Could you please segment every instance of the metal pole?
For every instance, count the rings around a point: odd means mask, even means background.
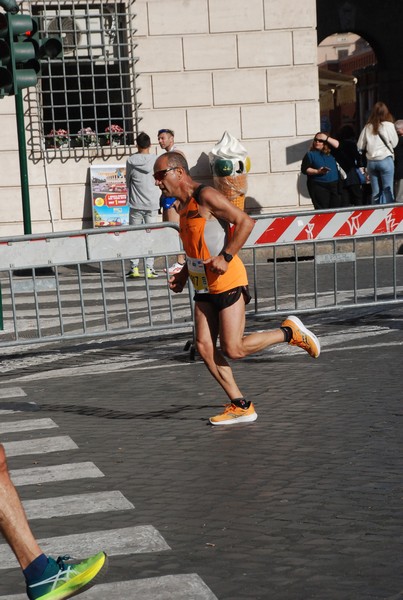
[[[19,154],[20,174],[23,216],[24,222],[24,234],[32,234],[31,224],[30,201],[29,192],[28,171],[28,167],[26,149],[26,142],[24,118],[24,113],[22,93],[19,89],[15,94],[15,103],[16,111],[17,129]]]

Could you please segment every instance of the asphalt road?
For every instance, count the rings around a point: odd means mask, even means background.
[[[403,599],[403,573],[401,567],[403,529],[402,392],[403,307],[334,312],[303,318],[322,340],[322,355],[315,361],[300,350],[283,345],[233,364],[242,391],[254,402],[259,416],[256,423],[219,428],[209,426],[208,417],[220,411],[225,398],[200,360],[192,361],[183,349],[187,337],[175,336],[142,340],[127,338],[2,352],[0,400],[0,438],[3,443],[34,448],[34,440],[63,436],[74,441],[76,448],[10,456],[9,463],[16,476],[23,469],[54,467],[59,473],[72,464],[77,478],[21,484],[18,488],[23,501],[38,500],[57,508],[54,498],[92,494],[119,493],[129,503],[127,508],[108,508],[88,514],[84,498],[77,514],[70,514],[64,506],[51,518],[32,518],[35,535],[46,540],[76,534],[82,537],[83,548],[111,544],[110,567],[103,586],[81,598],[157,600],[394,600]],[[24,592],[19,571],[4,558],[0,547],[0,600],[12,600]],[[140,531],[166,544],[141,549],[132,540]],[[83,463],[93,463],[103,476],[87,475]],[[10,423],[32,423],[33,430],[14,429]],[[250,325],[261,329],[277,325],[273,320]],[[119,546],[124,531],[128,541]]]

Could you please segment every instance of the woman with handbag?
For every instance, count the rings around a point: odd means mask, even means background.
[[[357,144],[358,148],[361,152],[366,152],[367,164],[367,172],[369,176],[372,192],[372,204],[384,204],[394,202],[394,148],[398,142],[398,137],[395,129],[393,117],[386,105],[382,102],[377,102],[374,106],[367,123],[361,133]]]

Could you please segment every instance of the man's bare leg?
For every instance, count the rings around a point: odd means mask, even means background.
[[[284,332],[280,329],[264,332],[254,333],[249,336],[244,336],[245,320],[245,304],[242,295],[235,304],[218,312],[216,308],[209,302],[196,302],[195,315],[197,348],[208,369],[227,394],[230,400],[244,397],[235,381],[232,370],[225,358],[223,352],[231,358],[241,358],[275,344],[285,341]],[[218,334],[220,334],[220,343],[223,353],[217,347]]]
[[[219,327],[220,345],[225,355],[233,359],[239,359],[262,350],[268,347],[276,344],[285,342],[298,347],[305,351],[313,358],[318,358],[320,354],[320,343],[316,336],[308,329],[305,326],[299,318],[295,316],[289,316],[283,321],[281,327],[276,329],[260,332],[255,332],[246,336],[244,335],[245,321],[245,307],[242,295],[237,302],[231,306],[226,308],[219,313]]]
[[[230,401],[225,407],[224,412],[209,419],[212,425],[220,425],[238,422],[252,422],[256,420],[257,416],[255,409],[252,403],[246,400],[235,381],[232,370],[221,351],[217,347],[218,333],[220,329],[220,314],[215,306],[207,302],[196,302],[195,316],[197,348],[205,363],[210,372],[226,393]]]
[[[42,550],[37,543],[31,531],[22,505],[20,499],[14,486],[10,479],[4,449],[0,444],[0,531],[8,542],[16,557],[22,569],[24,569],[34,560],[42,554]]]
[[[285,342],[285,336],[284,331],[279,328],[261,332],[255,332],[246,336],[244,335],[245,323],[245,304],[242,294],[238,301],[234,304],[220,311],[219,316],[219,325],[220,345],[225,355],[232,359],[239,359],[262,350],[268,347],[276,344]]]
[[[232,400],[243,396],[235,381],[232,370],[221,351],[216,347],[219,328],[219,318],[217,309],[211,304],[207,302],[196,302],[195,310],[196,340],[197,349],[207,367],[212,375],[224,390],[231,401]]]
[[[281,327],[270,331],[257,332],[244,336],[245,322],[245,304],[242,294],[236,303],[220,311],[211,303],[197,301],[195,311],[196,337],[197,348],[210,372],[227,394],[231,402],[225,409],[224,413],[210,418],[210,422],[214,425],[223,425],[238,422],[253,422],[257,417],[253,404],[245,399],[235,381],[232,370],[224,357],[224,354],[233,359],[239,359],[262,350],[273,345],[286,342],[301,348],[317,359],[320,353],[320,344],[316,336],[305,327],[298,317],[292,316],[286,318],[283,322]],[[220,345],[222,349],[222,353],[217,348],[218,334],[220,338]]]

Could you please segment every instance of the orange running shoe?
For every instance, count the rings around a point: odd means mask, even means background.
[[[317,337],[303,325],[302,321],[297,316],[290,316],[280,325],[283,327],[289,327],[292,331],[292,338],[288,344],[298,346],[310,354],[314,358],[318,358],[320,354],[320,343]]]
[[[252,403],[250,405],[248,409],[243,409],[231,403],[225,405],[224,413],[211,417],[209,420],[212,425],[228,425],[237,423],[254,422],[257,418],[257,414]]]

